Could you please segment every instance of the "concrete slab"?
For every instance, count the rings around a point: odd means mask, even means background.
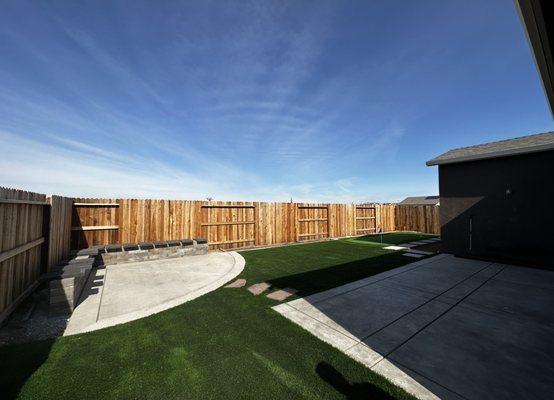
[[[553,290],[549,288],[506,281],[496,278],[502,276],[503,270],[484,286],[467,297],[462,305],[467,306],[476,306],[482,309],[497,311],[522,318],[526,318],[535,321],[539,320],[554,322],[554,301]],[[509,303],[505,299],[510,299]]]
[[[404,343],[420,330],[453,306],[436,300],[432,300],[411,311],[404,316],[387,325],[364,340],[364,343],[376,351],[385,355],[390,353]]]
[[[455,267],[449,266],[456,261],[448,259],[443,262],[435,263],[429,267],[423,267],[413,270],[401,275],[391,277],[387,283],[408,288],[420,290],[426,293],[437,295],[444,293],[479,271],[479,270],[465,268],[461,266]]]
[[[244,268],[244,259],[237,252],[225,252],[172,259],[158,260],[107,266],[103,269],[95,269],[91,275],[78,305],[70,318],[64,335],[71,335],[95,330],[135,320],[174,307],[218,288],[237,276]]]
[[[286,288],[282,290],[278,290],[271,293],[266,296],[268,298],[279,301],[282,301],[296,293],[297,293],[297,290],[293,288]]]
[[[518,284],[522,284],[545,288],[554,289],[554,274],[550,271],[538,269],[533,269],[511,266],[507,266],[495,279],[508,282],[512,282]]]
[[[282,304],[272,308],[285,317],[301,326],[305,329],[312,333],[317,332],[317,337],[327,343],[340,350],[345,351],[360,342],[350,336],[352,335],[346,335],[319,321],[306,314],[291,307],[286,304]]]
[[[270,287],[271,285],[265,282],[261,282],[263,283],[259,283],[251,285],[247,290],[251,293],[255,295],[258,295],[262,293]]]
[[[468,400],[417,373],[414,371],[388,359],[385,358],[370,368],[375,372],[387,378],[388,380],[412,394],[419,399],[426,400],[436,400],[440,399],[459,400]]]
[[[554,388],[553,376],[554,372],[554,328],[545,324],[527,322],[499,313],[479,311],[462,307],[455,307],[388,357],[394,362],[399,363],[469,399],[531,399],[548,398]]]
[[[309,309],[302,309],[303,312],[317,319],[316,310],[345,328],[359,339],[363,338],[375,332],[396,319],[426,302],[430,298],[423,293],[415,291],[410,291],[399,288],[383,286],[373,283],[317,303]],[[371,318],[359,318],[364,314],[371,315]]]
[[[328,343],[420,398],[431,399],[548,398],[554,390],[554,308],[554,272],[545,271],[438,255],[385,273],[274,307],[274,309]]]

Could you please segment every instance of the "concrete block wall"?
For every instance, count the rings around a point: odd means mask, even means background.
[[[202,239],[195,239],[193,240],[170,241],[141,243],[135,244],[113,245],[105,246],[104,250],[100,250],[101,264],[108,265],[161,259],[208,254],[208,244],[206,240]]]

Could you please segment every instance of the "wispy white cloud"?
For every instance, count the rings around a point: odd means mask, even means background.
[[[407,64],[400,75],[393,72],[393,64],[413,55],[415,50],[387,49],[377,57],[362,56],[358,62],[340,66],[329,53],[339,29],[336,20],[340,2],[320,2],[316,8],[297,3],[263,2],[233,4],[228,6],[217,3],[189,5],[154,11],[140,3],[132,13],[89,21],[67,17],[67,11],[43,6],[32,16],[48,40],[7,23],[0,28],[9,49],[18,54],[20,63],[31,67],[26,74],[17,72],[8,59],[0,60],[0,142],[8,155],[0,161],[2,181],[44,192],[88,196],[122,196],[280,200],[347,201],[385,200],[398,195],[386,184],[371,177],[364,171],[394,162],[409,132],[406,125],[411,113],[401,111],[386,92],[411,80],[417,71]],[[105,20],[119,21],[123,17],[126,23],[114,27]]]
[[[261,179],[250,176],[239,176],[234,172],[227,174],[225,170],[221,170],[218,178],[201,174],[192,174],[156,160],[150,160],[139,157],[120,157],[114,152],[108,152],[100,156],[98,149],[85,144],[73,141],[63,141],[65,146],[46,144],[36,140],[28,139],[0,130],[0,141],[3,145],[4,156],[0,160],[0,182],[2,186],[22,188],[48,194],[55,194],[80,197],[105,197],[203,199],[210,197],[222,200],[247,200],[288,201],[291,197],[296,201],[343,202],[384,201],[399,200],[405,193],[391,197],[384,192],[375,192],[375,187],[370,190],[370,185],[354,177],[331,181],[294,184],[269,185]]]

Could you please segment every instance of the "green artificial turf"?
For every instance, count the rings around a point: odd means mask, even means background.
[[[404,232],[394,232],[392,233],[376,234],[353,238],[347,240],[357,242],[363,241],[364,242],[375,242],[380,243],[382,239],[382,243],[390,245],[394,245],[403,244],[408,242],[437,237],[437,235],[431,234],[422,233]]]
[[[277,303],[262,296],[253,296],[245,288],[233,289],[221,288],[197,299],[161,313],[140,320],[90,333],[21,345],[0,347],[0,390],[3,399],[18,397],[24,399],[235,399],[336,399],[342,398],[403,399],[411,397],[382,378],[300,328],[271,309]],[[347,240],[341,240],[243,252],[247,264],[240,277],[247,279],[248,285],[264,281],[270,282],[274,288],[295,287],[301,296],[344,284],[412,261],[396,253],[384,250],[382,245],[363,240],[358,243]]]

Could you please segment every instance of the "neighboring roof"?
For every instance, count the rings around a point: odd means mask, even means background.
[[[547,16],[554,14],[554,3],[550,0],[516,0],[517,7],[527,35],[528,40],[533,52],[537,67],[541,76],[544,89],[551,108],[551,112],[554,113],[554,61],[551,47],[554,43],[554,23],[552,18]]]
[[[455,163],[516,155],[550,150],[554,150],[554,132],[548,132],[544,133],[532,135],[511,139],[477,145],[461,148],[451,150],[427,162],[426,165],[430,166]]]
[[[399,203],[397,204],[404,205],[438,205],[439,203],[439,197],[438,195],[436,196],[418,196],[408,197],[403,200]]]

